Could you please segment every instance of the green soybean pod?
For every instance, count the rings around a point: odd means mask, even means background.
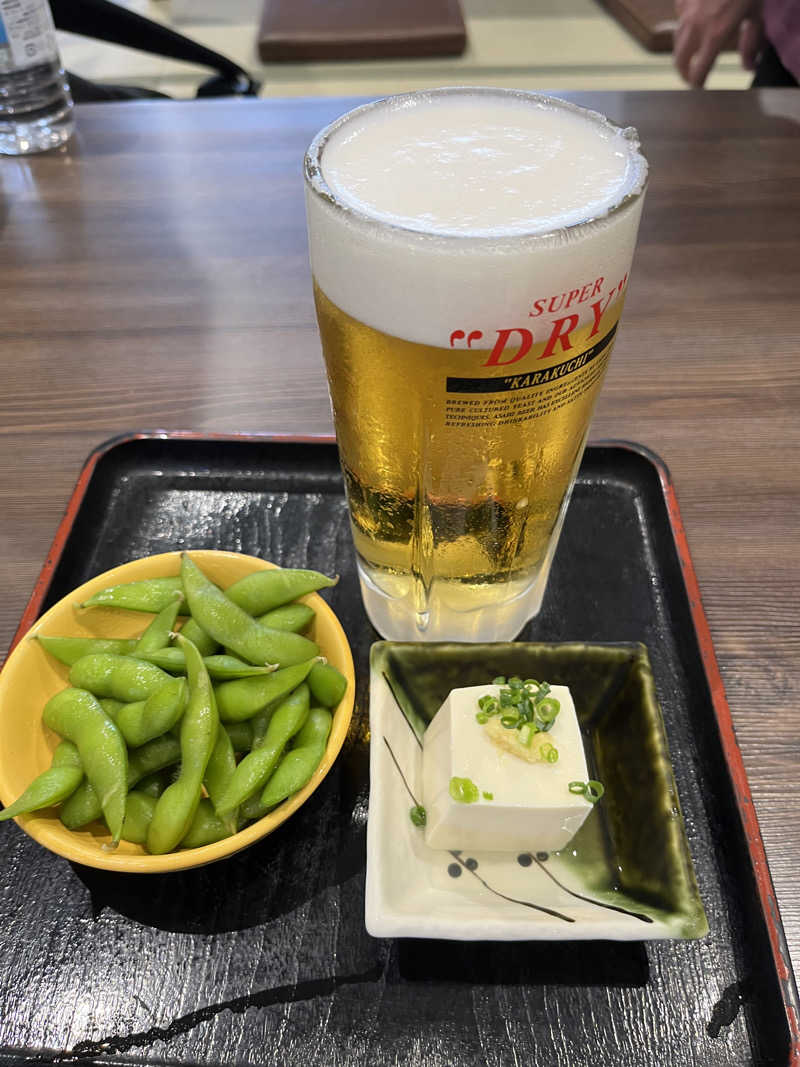
[[[266,734],[270,720],[275,709],[274,703],[258,713],[249,721],[252,729],[252,738],[250,748],[252,749],[260,747]]]
[[[249,751],[252,746],[253,736],[251,721],[238,722],[221,724],[230,738],[235,752],[242,753]]]
[[[228,734],[224,729],[220,728],[217,734],[216,742],[207,766],[204,778],[204,784],[209,797],[216,810],[216,805],[218,801],[225,793],[236,771],[237,765],[232,742]],[[228,827],[230,832],[235,832],[235,814],[231,814],[228,818],[223,820]]]
[[[85,607],[99,606],[120,608],[157,614],[171,603],[176,593],[184,593],[180,577],[153,578],[112,586],[97,592],[80,606]]]
[[[147,652],[136,651],[135,658],[154,664],[161,669],[172,674],[186,674],[186,668],[185,657],[181,649],[171,646]]]
[[[174,630],[179,609],[184,599],[183,592],[174,593],[172,601],[165,606],[154,618],[137,641],[133,654],[147,653],[166,647]]]
[[[180,745],[178,739],[170,735],[164,735],[131,752],[128,761],[128,774],[127,785],[129,790],[147,776],[176,764],[180,757]],[[75,830],[98,820],[102,815],[102,808],[96,792],[90,783],[84,780],[75,791],[61,806],[59,813],[62,824],[69,829]]]
[[[168,774],[162,771],[148,775],[139,782],[136,787],[136,791],[157,799],[169,784],[171,779]]]
[[[188,701],[188,687],[186,678],[172,678],[146,700],[123,705],[114,718],[128,745],[133,748],[137,748],[149,741],[166,733],[180,720]]]
[[[284,755],[267,784],[260,798],[261,805],[266,809],[271,808],[302,788],[306,785],[319,765],[324,755],[333,719],[328,709],[316,708],[311,710],[302,731],[299,732],[291,749]]]
[[[87,655],[96,653],[107,652],[123,655],[131,653],[137,643],[136,639],[115,639],[35,635],[35,638],[49,655],[67,666],[71,666],[80,659]]]
[[[259,819],[268,813],[269,809],[261,803],[260,794],[255,793],[246,800],[239,808],[238,813],[239,823],[240,827],[248,823]]]
[[[181,754],[179,739],[168,733],[149,742],[130,752],[129,757],[129,776],[128,785],[130,789],[147,776],[172,766],[178,762]]]
[[[202,656],[208,656],[216,653],[219,648],[219,643],[203,630],[197,622],[192,618],[188,618],[184,624],[180,631],[185,638],[193,643]]]
[[[116,722],[118,714],[123,708],[127,706],[124,702],[110,698],[100,698],[99,702],[104,711],[112,720]]]
[[[287,604],[267,612],[258,617],[258,622],[271,629],[302,633],[308,628],[315,617],[315,611],[309,605],[297,602]]]
[[[141,844],[145,843],[156,805],[158,799],[140,790],[133,790],[128,793],[126,815],[122,831],[122,839],[132,843]]]
[[[179,847],[183,849],[202,847],[216,842],[230,836],[233,832],[227,824],[216,815],[211,801],[202,797],[188,832],[181,841]]]
[[[62,741],[54,751],[51,766],[37,777],[17,799],[0,813],[0,822],[17,816],[61,803],[77,789],[83,779],[84,774],[78,750],[72,741]]]
[[[214,654],[202,657],[211,678],[215,680],[225,680],[270,674],[278,668],[271,665],[260,666],[247,663],[234,656]],[[171,673],[184,674],[186,670],[185,656],[180,648],[171,647],[144,654],[137,653],[137,657],[144,659]]]
[[[146,847],[153,854],[163,854],[174,849],[187,832],[199,804],[204,776],[216,742],[219,724],[213,689],[202,658],[194,645],[179,634],[176,639],[186,655],[189,690],[189,701],[181,721],[180,737],[181,767],[177,780],[168,787],[158,800],[148,833]]]
[[[128,703],[146,699],[170,680],[170,675],[144,660],[107,653],[99,653],[82,657],[70,669],[70,683],[73,687],[88,691],[98,698],[110,697]]]
[[[182,553],[181,571],[186,597],[193,617],[208,634],[239,657],[255,664],[275,664],[287,666],[305,661],[318,654],[318,646],[303,636],[289,632],[272,630],[262,626],[229,598],[207,578],[187,554]]]
[[[269,568],[252,572],[226,588],[226,596],[251,616],[258,616],[295,600],[299,597],[323,588],[334,586],[338,582],[338,578],[330,578],[313,570]]]
[[[305,680],[315,661],[311,659],[306,662],[279,670],[267,676],[242,679],[220,683],[215,690],[218,710],[222,722],[235,722],[250,719],[268,706],[285,697]]]
[[[308,714],[310,699],[309,688],[304,682],[276,708],[271,718],[263,741],[260,747],[251,751],[238,765],[226,788],[214,804],[216,812],[222,818],[232,815],[241,804],[264,786],[277,763],[286,744],[302,726]]]
[[[329,663],[319,662],[312,667],[308,677],[308,683],[313,697],[318,704],[328,708],[335,708],[344,696],[347,686],[347,680],[344,675]]]
[[[61,691],[47,701],[43,713],[43,723],[62,737],[73,742],[77,747],[85,775],[99,797],[102,811],[112,835],[113,846],[119,842],[126,809],[128,765],[127,751],[122,734],[91,693],[73,688]]]

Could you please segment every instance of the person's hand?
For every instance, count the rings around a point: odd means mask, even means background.
[[[761,0],[675,0],[678,19],[674,48],[674,61],[683,78],[693,87],[702,87],[717,57],[731,33],[738,29],[739,50],[744,68],[752,70],[763,40],[760,16]]]

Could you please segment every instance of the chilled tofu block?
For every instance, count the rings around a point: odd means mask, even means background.
[[[588,780],[586,760],[574,706],[568,687],[552,686],[549,695],[560,702],[560,710],[550,730],[534,736],[533,752],[518,752],[517,730],[507,731],[496,715],[484,724],[477,721],[478,700],[485,695],[499,697],[500,685],[453,689],[423,735],[423,801],[426,811],[425,841],[430,848],[505,851],[553,851],[564,847],[581,826],[593,806],[583,795],[569,792],[569,782]],[[536,746],[549,743],[558,751],[557,762],[536,759]],[[453,789],[472,802],[455,799],[451,793],[451,779],[460,780]]]

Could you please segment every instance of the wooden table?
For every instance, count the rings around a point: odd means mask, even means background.
[[[94,445],[127,429],[155,428],[224,431],[320,432],[332,429],[307,267],[301,164],[303,150],[316,130],[348,106],[347,100],[92,105],[79,111],[77,135],[63,153],[0,163],[2,242],[0,518],[0,650],[7,648],[82,462]],[[672,470],[796,968],[800,962],[798,762],[800,755],[800,577],[797,564],[800,427],[800,302],[797,298],[800,91],[781,90],[737,93],[575,93],[573,98],[638,128],[653,171],[622,329],[594,424],[593,435],[638,440],[662,455]]]

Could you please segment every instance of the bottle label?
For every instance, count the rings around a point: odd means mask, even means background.
[[[53,20],[47,0],[0,0],[0,73],[8,73],[12,71],[58,60],[58,50]]]

